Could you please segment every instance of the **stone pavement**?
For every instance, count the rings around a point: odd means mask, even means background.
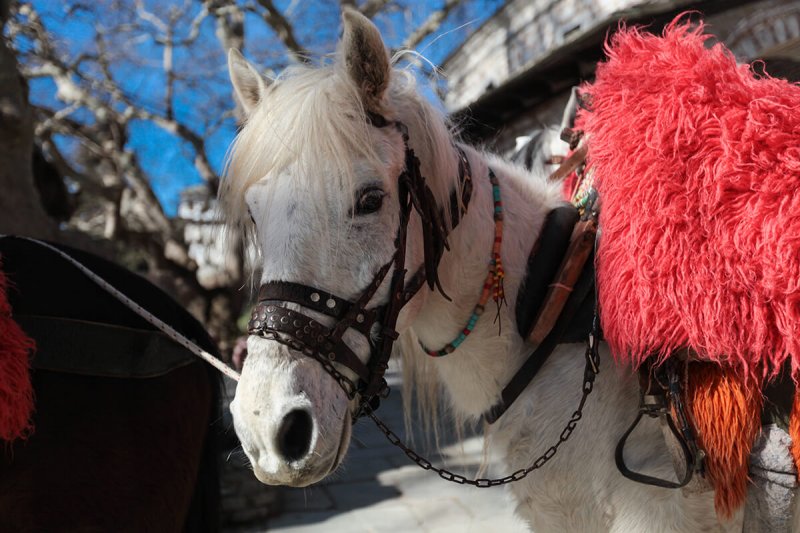
[[[492,531],[514,533],[528,531],[523,523],[514,516],[510,497],[504,487],[482,489],[449,483],[411,463],[401,450],[391,445],[370,419],[356,423],[348,456],[337,472],[320,484],[304,489],[259,487],[258,482],[250,475],[254,484],[241,480],[236,491],[254,491],[254,495],[246,498],[255,508],[239,510],[250,516],[246,526],[240,518],[238,527],[227,527],[227,531],[325,532],[447,532]],[[431,453],[430,458],[438,466],[445,464],[463,475],[475,476],[482,456],[482,438],[478,436],[443,445],[441,454]],[[398,369],[393,368],[387,377],[393,390],[389,399],[385,400],[378,413],[393,430],[405,438]],[[490,462],[489,474],[502,474],[502,468]],[[241,499],[245,494],[230,494],[232,487],[228,484],[228,498],[235,496]]]

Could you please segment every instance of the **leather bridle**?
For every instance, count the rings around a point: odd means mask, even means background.
[[[379,114],[368,112],[366,118],[368,123],[377,128],[393,127],[401,134],[405,152],[404,168],[398,177],[398,195],[400,210],[400,221],[395,240],[395,251],[391,259],[378,270],[370,283],[354,302],[310,286],[286,281],[269,281],[260,286],[257,303],[252,312],[248,328],[249,334],[276,341],[317,360],[340,385],[350,401],[359,398],[352,421],[378,408],[381,397],[385,397],[389,389],[384,377],[394,342],[398,337],[396,326],[399,313],[408,301],[427,283],[431,289],[437,288],[444,294],[437,275],[438,266],[445,249],[449,248],[447,241],[448,229],[444,221],[443,211],[438,205],[420,170],[420,161],[410,147],[407,127],[401,121],[390,121]],[[407,282],[405,265],[407,232],[412,208],[419,214],[423,226],[424,262]],[[455,227],[466,211],[472,192],[472,181],[469,163],[463,151],[458,147],[459,157],[460,201],[456,190],[450,196],[451,229]],[[364,364],[344,341],[343,336],[347,330],[352,330],[366,337],[370,348],[369,360]],[[391,271],[391,278],[388,299],[385,303],[371,308],[366,307]],[[330,328],[303,313],[289,308],[287,304],[294,304],[335,319]],[[355,380],[340,371],[341,366],[355,374]]]

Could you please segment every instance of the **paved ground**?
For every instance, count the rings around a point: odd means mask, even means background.
[[[354,429],[354,437],[345,463],[331,478],[316,486],[304,489],[283,488],[271,490],[242,478],[244,465],[236,469],[236,483],[223,483],[223,490],[241,506],[243,501],[256,508],[238,510],[239,519],[228,523],[227,531],[326,532],[447,532],[492,531],[514,533],[527,531],[522,522],[513,516],[512,505],[504,488],[481,489],[449,483],[411,463],[400,450],[391,445],[370,420],[361,420]],[[482,438],[472,437],[444,446],[441,455],[431,453],[436,465],[446,464],[464,475],[475,475],[482,453]],[[378,412],[397,433],[403,433],[402,411],[399,391],[395,390]],[[399,389],[398,375],[395,370],[388,376],[395,389]],[[500,474],[499,468],[492,465],[490,473]],[[231,463],[242,463],[238,457],[231,456]]]

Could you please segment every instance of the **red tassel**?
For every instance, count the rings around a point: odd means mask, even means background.
[[[2,270],[0,270],[0,439],[10,442],[20,438],[25,439],[33,432],[31,416],[33,411],[33,392],[30,374],[29,356],[35,348],[35,342],[25,334],[11,316],[11,308],[6,296],[8,282]]]

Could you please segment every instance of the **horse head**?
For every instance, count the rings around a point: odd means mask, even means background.
[[[374,24],[353,10],[344,11],[344,33],[333,63],[319,67],[294,66],[274,80],[266,80],[236,50],[229,54],[229,69],[234,91],[247,117],[233,147],[219,199],[228,222],[260,250],[257,266],[262,290],[249,327],[248,354],[231,408],[237,433],[258,479],[265,483],[303,486],[319,481],[338,467],[348,447],[352,421],[381,390],[384,363],[370,358],[376,351],[389,350],[398,331],[408,326],[423,296],[412,298],[404,279],[404,269],[427,278],[420,266],[426,262],[431,285],[443,247],[450,183],[425,183],[422,175],[458,175],[459,160],[441,115],[418,95],[411,75],[391,67],[388,52]]]

